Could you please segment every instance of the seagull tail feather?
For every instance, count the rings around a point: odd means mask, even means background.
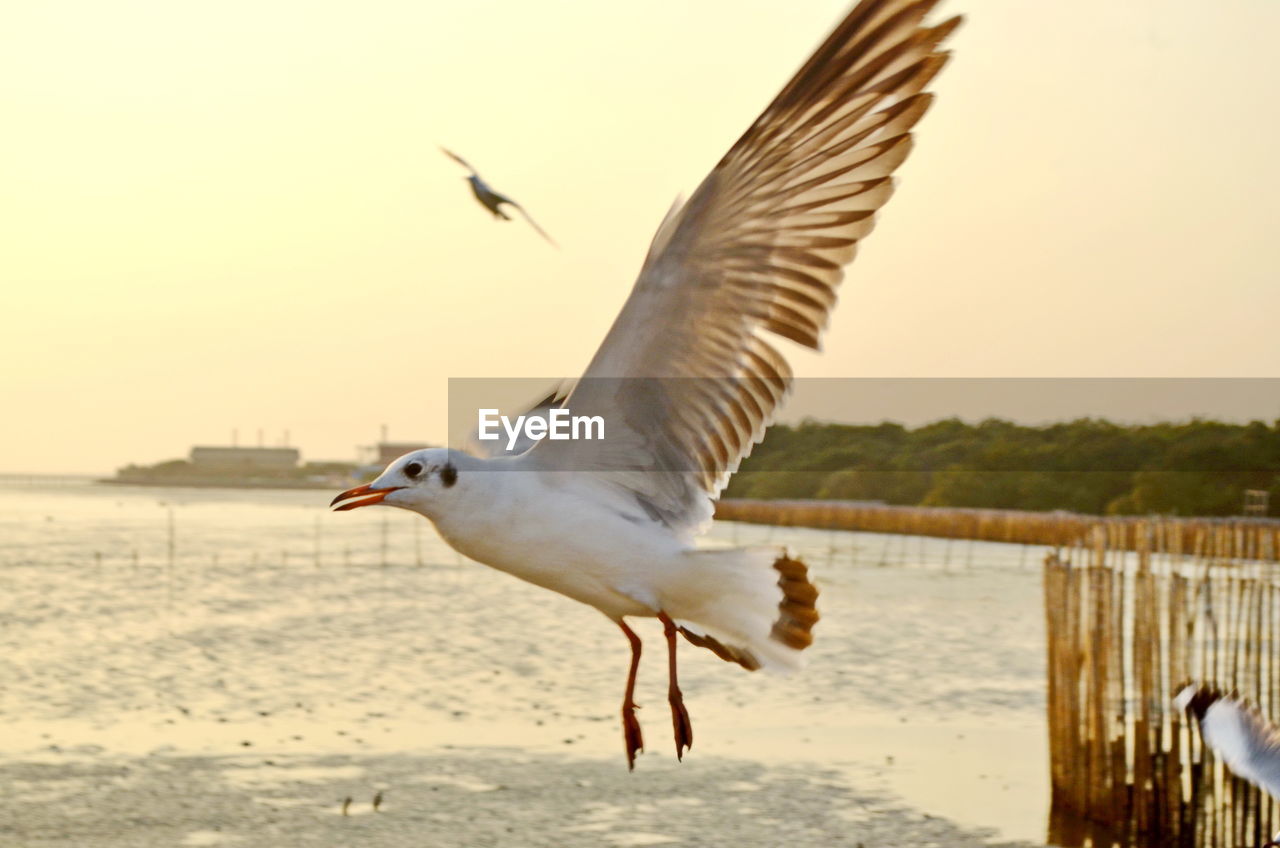
[[[681,633],[693,645],[709,649],[721,658],[750,670],[794,671],[802,665],[801,652],[813,642],[812,630],[820,617],[816,607],[818,589],[809,579],[807,566],[774,549],[694,550],[686,555],[691,558],[687,583],[663,608],[675,619]]]

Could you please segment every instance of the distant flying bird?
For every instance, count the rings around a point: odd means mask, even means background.
[[[1257,786],[1272,797],[1280,799],[1280,728],[1265,719],[1257,709],[1238,697],[1229,696],[1214,688],[1191,683],[1182,689],[1174,699],[1174,706],[1189,713],[1198,722],[1203,739],[1232,772]]]
[[[605,422],[604,440],[540,440],[521,455],[481,458],[453,449],[418,450],[394,460],[374,482],[342,492],[332,503],[339,511],[382,503],[426,515],[451,547],[476,560],[599,609],[624,632],[632,653],[621,712],[628,767],[644,745],[633,696],[642,643],[625,619],[655,616],[663,625],[669,664],[668,695],[678,758],[692,744],[692,728],[677,680],[677,635],[747,669],[794,670],[812,639],[818,593],[803,565],[776,548],[698,549],[693,538],[712,518],[713,501],[772,421],[791,383],[791,372],[772,335],[817,349],[847,264],[892,191],[892,174],[909,153],[912,129],[932,102],[924,89],[948,60],[938,46],[959,24],[957,17],[931,28],[923,22],[937,0],[861,0],[710,173],[685,205],[672,208],[658,230],[630,296],[586,371],[561,404],[576,416],[598,416]]]
[[[511,220],[509,216],[500,208],[502,204],[506,204],[518,210],[531,226],[545,239],[554,246],[558,246],[554,240],[537,224],[522,206],[506,196],[492,189],[479,175],[475,168],[461,157],[445,148],[441,147],[441,151],[471,172],[467,179],[477,200],[497,218],[504,220]]]

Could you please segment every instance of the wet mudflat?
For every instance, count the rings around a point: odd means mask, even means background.
[[[634,774],[625,770],[617,713],[628,653],[626,641],[599,613],[456,557],[419,518],[389,510],[333,516],[314,492],[131,490],[25,485],[0,489],[0,783],[0,843],[22,845],[608,845],[685,844],[965,845],[1009,841],[1043,844],[1047,799],[1043,710],[1043,646],[1037,555],[1007,546],[733,525],[715,527],[715,542],[786,544],[812,564],[821,587],[823,620],[805,672],[788,678],[746,673],[688,645],[682,648],[682,683],[694,722],[695,745],[682,765],[673,756],[660,628],[649,620],[636,624],[647,645],[638,692],[647,745]]]

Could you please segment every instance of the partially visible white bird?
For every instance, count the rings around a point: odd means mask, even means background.
[[[338,511],[379,504],[415,511],[430,519],[446,542],[468,557],[597,608],[621,628],[632,650],[621,715],[628,765],[643,746],[633,693],[642,645],[626,617],[657,617],[663,624],[669,667],[668,694],[678,757],[691,745],[692,729],[677,681],[677,636],[748,669],[797,669],[819,617],[806,567],[776,548],[698,549],[693,539],[711,519],[714,500],[773,420],[793,378],[776,336],[817,350],[847,264],[893,192],[892,175],[911,150],[912,130],[933,101],[925,89],[949,58],[939,46],[961,22],[956,17],[931,27],[924,20],[938,0],[861,0],[712,170],[685,205],[673,208],[659,228],[627,302],[583,375],[562,404],[575,415],[604,420],[604,440],[542,440],[519,456],[481,458],[448,448],[416,451],[393,461],[374,482],[340,493],[332,503]]]
[[[1203,739],[1232,772],[1254,784],[1273,797],[1280,799],[1280,728],[1265,719],[1257,709],[1242,699],[1228,695],[1214,688],[1198,684],[1189,684],[1179,692],[1173,702],[1176,707],[1187,712],[1198,722]]]
[[[441,151],[471,172],[467,179],[477,200],[498,219],[512,220],[500,207],[505,204],[517,209],[533,228],[552,245],[558,247],[556,243],[532,218],[522,206],[506,196],[492,189],[479,175],[475,168],[461,157],[445,148],[441,147]]]

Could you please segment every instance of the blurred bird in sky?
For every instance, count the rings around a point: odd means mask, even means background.
[[[533,228],[552,245],[558,247],[556,243],[532,218],[522,206],[506,196],[492,189],[479,175],[475,168],[461,157],[441,146],[441,151],[471,172],[467,179],[477,200],[497,218],[504,220],[512,220],[500,207],[505,204],[517,209]]]
[[[747,669],[794,670],[813,640],[818,592],[803,564],[775,547],[699,548],[694,539],[713,518],[713,502],[772,421],[791,386],[793,372],[777,344],[779,336],[816,351],[847,266],[893,192],[893,174],[912,149],[912,130],[933,101],[926,88],[948,60],[940,46],[961,22],[956,17],[931,26],[925,21],[937,0],[861,0],[716,165],[685,204],[674,206],[658,229],[629,297],[585,372],[556,410],[603,422],[600,439],[539,440],[518,456],[484,458],[444,447],[415,451],[395,460],[371,483],[342,492],[331,504],[340,511],[381,504],[418,512],[431,520],[446,543],[470,558],[599,609],[623,631],[632,651],[621,715],[628,766],[644,745],[633,696],[642,642],[625,620],[633,616],[659,619],[667,646],[668,694],[677,757],[692,745],[692,728],[677,680],[677,636]],[[473,174],[471,182],[481,202],[495,212],[502,201]],[[476,310],[476,332],[485,328],[484,311]],[[406,376],[406,391],[421,391],[412,375]]]

